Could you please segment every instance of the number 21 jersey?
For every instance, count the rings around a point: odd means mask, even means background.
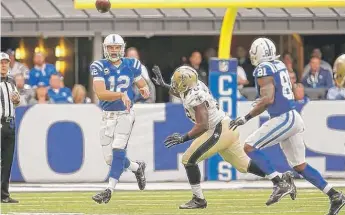
[[[141,79],[141,64],[139,60],[131,58],[121,58],[122,63],[120,65],[116,66],[109,61],[105,59],[94,61],[90,66],[90,72],[93,77],[94,82],[95,81],[99,80],[104,82],[107,90],[114,92],[127,92],[128,97],[131,101],[131,105],[133,105],[134,96],[133,87],[133,83]],[[114,101],[100,101],[100,105],[103,110],[108,111],[122,111],[127,110],[123,103],[121,99]]]
[[[262,77],[271,76],[273,77],[274,81],[275,88],[274,103],[268,107],[267,111],[271,117],[275,117],[294,109],[295,107],[295,101],[289,76],[288,71],[284,63],[278,60],[274,60],[276,61],[266,62],[260,63],[256,68],[253,73],[255,79],[255,83],[258,95],[260,96],[260,88],[257,82],[258,79]]]

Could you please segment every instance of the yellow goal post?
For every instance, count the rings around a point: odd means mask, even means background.
[[[230,59],[230,50],[233,30],[237,13],[237,8],[280,8],[303,7],[345,7],[345,0],[110,0],[112,8],[124,9],[156,8],[227,8],[224,16],[220,34],[219,45],[218,58],[223,59]],[[96,0],[74,0],[74,5],[75,9],[95,9],[95,4]]]

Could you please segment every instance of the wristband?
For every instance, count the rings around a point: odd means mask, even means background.
[[[245,120],[248,121],[252,118],[253,118],[249,113],[245,116]]]
[[[183,137],[183,142],[185,142],[191,140],[191,138],[188,134],[187,132]]]

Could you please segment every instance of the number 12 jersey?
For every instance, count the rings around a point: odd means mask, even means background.
[[[133,105],[134,96],[133,87],[133,83],[141,79],[141,64],[139,60],[131,58],[121,58],[121,64],[117,66],[114,65],[109,61],[105,59],[94,61],[90,66],[90,72],[93,77],[94,81],[100,80],[105,82],[106,90],[114,92],[126,92],[128,96],[131,101],[131,105]],[[123,103],[121,99],[114,101],[100,101],[100,105],[103,110],[108,111],[122,111],[127,110]]]

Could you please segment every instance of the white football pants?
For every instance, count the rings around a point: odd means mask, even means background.
[[[245,143],[254,147],[258,149],[261,149],[272,146],[280,142],[280,146],[284,153],[291,167],[294,167],[301,164],[305,162],[305,146],[302,134],[305,127],[302,118],[296,110],[292,110],[279,116],[271,119],[266,122],[246,139]]]
[[[111,166],[112,160],[112,149],[126,149],[127,147],[128,141],[131,134],[135,118],[135,114],[133,110],[130,110],[130,112],[124,111],[104,111],[102,117],[101,127],[100,132],[100,142],[102,146],[104,158],[107,164]]]

